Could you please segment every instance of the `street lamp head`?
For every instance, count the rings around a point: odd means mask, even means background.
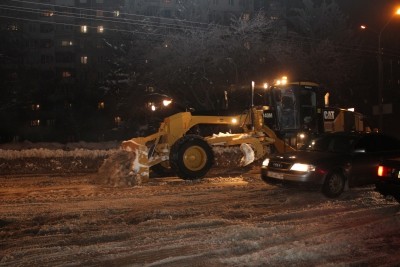
[[[361,29],[363,30],[367,29],[367,26],[365,25],[361,25],[360,28]]]

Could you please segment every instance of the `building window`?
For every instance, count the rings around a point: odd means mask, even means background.
[[[99,17],[103,17],[103,11],[101,10],[97,10],[96,12],[96,16]]]
[[[30,124],[32,127],[36,127],[40,126],[40,120],[31,120]]]
[[[102,101],[98,103],[98,110],[103,110],[105,107],[105,103]]]
[[[42,16],[45,17],[52,17],[54,14],[55,13],[51,10],[45,10],[47,11],[43,11]]]
[[[69,71],[63,71],[62,74],[63,79],[64,78],[68,78],[72,76],[71,72]]]
[[[82,64],[87,64],[88,60],[88,57],[86,56],[81,56],[81,59],[80,60]]]
[[[102,26],[98,26],[97,29],[98,34],[99,33],[103,33],[104,31],[104,27]]]
[[[96,48],[100,48],[98,49],[104,48],[104,41],[102,40],[97,40],[96,44]]]
[[[32,104],[31,107],[32,110],[35,111],[40,110],[40,104]]]
[[[10,31],[18,31],[19,30],[19,26],[16,24],[10,24],[9,26],[8,24],[7,30]]]
[[[120,11],[116,10],[114,11],[113,12],[113,16],[115,17],[119,17],[120,15]]]
[[[49,126],[55,126],[55,119],[49,119],[46,121],[46,125]]]
[[[49,48],[53,47],[53,43],[52,40],[48,39],[43,39],[41,40],[40,41],[40,47],[43,48]]]
[[[42,64],[51,63],[53,62],[53,56],[49,55],[41,55],[41,62]]]
[[[116,125],[117,127],[121,125],[122,121],[121,117],[118,116],[114,118],[115,127]]]
[[[40,24],[40,32],[43,33],[48,33],[53,31],[54,30],[54,26],[51,24]]]
[[[64,40],[62,41],[61,42],[61,46],[65,47],[69,46],[73,46],[73,41]]]
[[[82,25],[80,30],[82,34],[83,33],[87,33],[88,29],[88,26],[86,25]]]

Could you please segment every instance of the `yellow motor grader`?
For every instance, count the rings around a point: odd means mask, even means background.
[[[136,156],[133,166],[134,171],[144,180],[148,179],[151,167],[169,168],[179,177],[185,179],[195,179],[204,177],[214,163],[213,147],[239,147],[243,154],[241,165],[246,165],[265,156],[272,149],[278,152],[292,151],[300,147],[306,136],[313,136],[324,132],[343,131],[364,131],[363,119],[361,114],[337,108],[328,108],[326,93],[317,84],[308,82],[296,82],[272,87],[264,95],[264,103],[253,107],[241,114],[233,116],[212,116],[194,115],[189,112],[181,112],[165,118],[157,132],[146,137],[138,137],[122,142],[122,149],[135,152]],[[215,134],[203,137],[192,130],[201,125],[227,125],[235,133]]]
[[[264,119],[262,109],[253,108],[243,114],[235,116],[211,116],[193,115],[189,112],[180,112],[164,119],[160,126],[158,132],[146,137],[138,137],[122,142],[122,148],[127,151],[134,151],[136,154],[136,160],[134,164],[135,171],[143,178],[149,177],[150,167],[159,165],[171,168],[178,177],[185,179],[193,179],[202,178],[209,170],[212,166],[214,161],[213,147],[220,146],[224,147],[235,146],[240,148],[244,155],[241,164],[246,165],[266,155],[270,145],[274,144],[278,151],[293,150],[293,148],[287,145],[277,137],[274,132],[263,123]],[[190,133],[193,128],[200,124],[215,125],[227,125],[237,129],[240,128],[240,133],[221,133],[206,137]]]

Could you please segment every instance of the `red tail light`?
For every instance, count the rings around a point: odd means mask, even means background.
[[[378,168],[377,172],[378,176],[383,178],[386,177],[390,177],[392,172],[392,168],[391,168],[384,166],[380,165]]]

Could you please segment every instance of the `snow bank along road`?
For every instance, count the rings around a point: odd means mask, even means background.
[[[145,185],[133,187],[115,188],[93,184],[96,174],[54,176],[0,176],[0,266],[312,266],[400,266],[400,204],[384,199],[370,187],[354,189],[335,200],[327,199],[319,192],[269,186],[261,181],[257,172],[250,172],[240,176],[207,178],[200,181],[185,181],[172,178],[158,178]]]

